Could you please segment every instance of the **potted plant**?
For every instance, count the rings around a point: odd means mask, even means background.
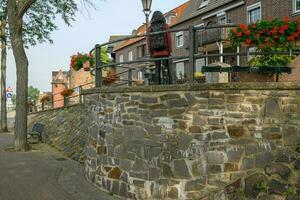
[[[252,47],[256,47],[256,51],[259,52],[269,53],[274,52],[286,52],[295,47],[296,41],[300,39],[300,20],[290,20],[286,19],[282,20],[275,19],[271,21],[263,20],[253,24],[248,25],[244,24],[240,24],[237,28],[232,29],[229,34],[229,39],[234,47],[243,46]],[[249,66],[257,68],[260,73],[277,73],[289,71],[285,67],[294,59],[294,56],[286,55],[260,55],[254,56],[249,62]]]
[[[50,96],[49,95],[45,95],[41,98],[40,102],[43,103],[51,101],[50,100]]]
[[[67,97],[73,94],[74,93],[74,89],[66,89],[62,91],[61,94],[62,96]]]
[[[84,54],[78,53],[75,55],[71,56],[71,61],[70,65],[74,70],[78,71],[82,68],[84,68],[85,71],[89,71],[91,67],[92,66],[93,66],[95,61],[94,60],[94,56],[90,54]]]

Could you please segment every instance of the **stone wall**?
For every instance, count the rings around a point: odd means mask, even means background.
[[[85,110],[83,104],[79,104],[77,105],[64,108],[56,109],[29,114],[28,119],[28,132],[32,129],[34,123],[41,123],[45,125],[43,136],[43,142],[47,143],[61,151],[67,156],[75,160],[83,163],[86,157],[84,151],[86,144],[87,131],[85,124],[85,119],[86,115]]]
[[[300,167],[300,149],[299,145],[300,133],[300,84],[284,83],[240,83],[237,84],[161,86],[122,88],[110,88],[96,89],[84,91],[87,112],[88,138],[86,169],[87,177],[101,189],[124,198],[134,199],[254,199],[258,196],[263,199],[289,196],[288,199],[299,199]]]

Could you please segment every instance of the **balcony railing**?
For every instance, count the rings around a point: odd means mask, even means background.
[[[212,43],[221,41],[227,39],[229,32],[230,29],[228,28],[219,28],[215,29],[210,29],[202,30],[198,31],[196,37],[197,37],[198,45],[198,46],[202,46],[207,45]]]

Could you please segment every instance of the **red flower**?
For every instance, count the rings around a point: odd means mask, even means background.
[[[280,28],[279,32],[280,34],[284,34],[285,32],[285,30],[281,28]]]
[[[281,29],[286,30],[288,30],[288,25],[285,25],[281,26]]]
[[[245,40],[246,44],[250,45],[252,42],[252,40],[248,38]]]
[[[247,25],[245,24],[240,24],[240,26],[239,26],[242,30],[247,29]]]
[[[237,32],[236,35],[238,37],[242,37],[243,36],[242,32]]]
[[[244,30],[246,31],[244,32],[246,36],[252,35],[251,34],[251,33],[249,29],[246,29],[248,30]]]
[[[289,41],[295,41],[295,40],[294,36],[288,36],[287,39]]]
[[[300,26],[297,26],[297,31],[300,31]]]

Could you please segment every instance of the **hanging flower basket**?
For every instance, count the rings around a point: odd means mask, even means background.
[[[91,65],[90,61],[85,61],[83,64],[84,71],[90,71]]]
[[[84,54],[78,53],[75,55],[71,56],[71,60],[70,67],[77,71],[78,71],[82,68],[84,68],[85,71],[89,71],[91,66],[93,66],[95,61],[94,60],[94,56],[90,54]]]
[[[73,94],[74,93],[74,89],[66,89],[62,91],[61,94],[62,96],[67,97]]]
[[[43,103],[51,101],[50,100],[50,96],[49,95],[45,95],[41,98],[40,102]]]

